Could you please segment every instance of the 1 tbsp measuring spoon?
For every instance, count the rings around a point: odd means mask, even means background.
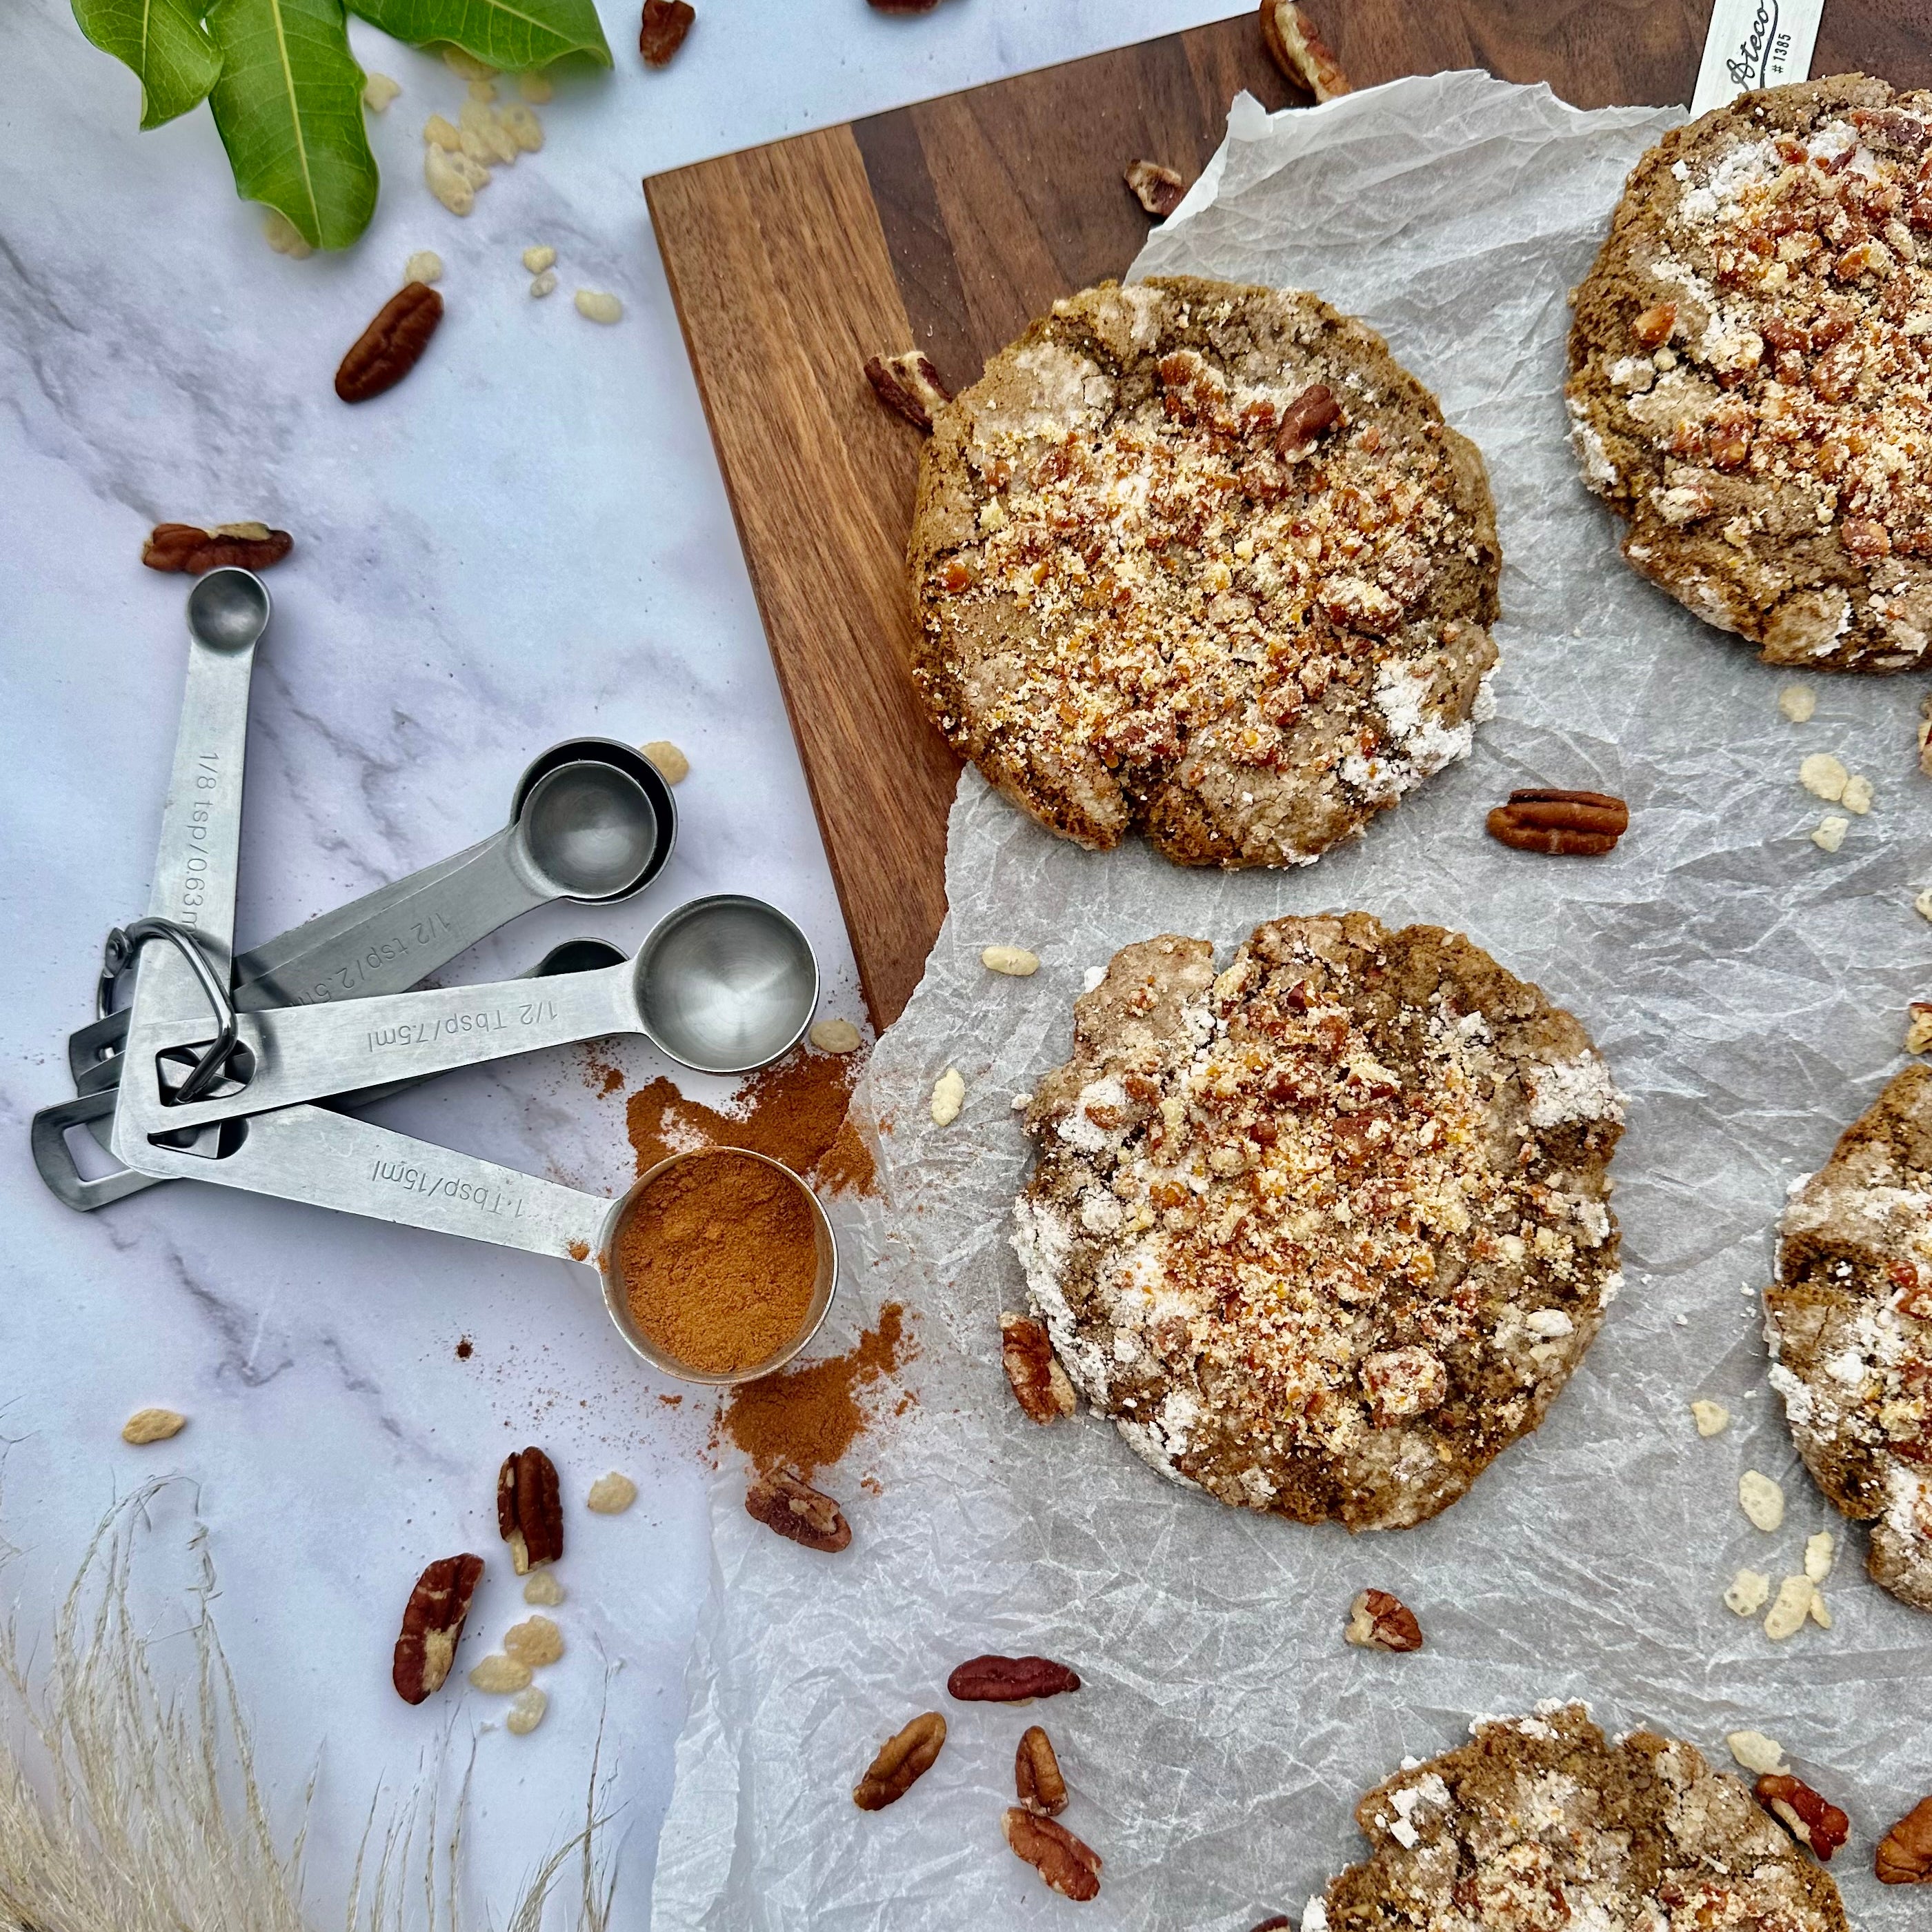
[[[523,773],[513,796],[508,824],[479,844],[236,956],[234,1003],[242,1011],[399,992],[436,970],[508,919],[561,898],[605,905],[634,896],[660,875],[675,845],[677,814],[669,784],[640,752],[616,740],[584,736],[549,748]],[[96,1092],[116,1082],[128,1021],[124,1008],[76,1030],[69,1038],[68,1057],[79,1094]]]

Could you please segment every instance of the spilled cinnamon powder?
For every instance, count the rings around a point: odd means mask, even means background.
[[[740,1147],[766,1154],[836,1193],[872,1194],[876,1186],[874,1163],[864,1139],[847,1114],[857,1067],[856,1057],[820,1054],[802,1047],[748,1079],[736,1098],[742,1114],[724,1113],[682,1096],[670,1080],[659,1076],[630,1095],[626,1104],[626,1126],[639,1174],[673,1154],[705,1144]]]
[[[862,1396],[883,1376],[892,1375],[917,1352],[904,1332],[904,1309],[896,1302],[882,1306],[875,1327],[864,1332],[852,1349],[843,1355],[792,1367],[734,1389],[722,1415],[724,1432],[764,1474],[782,1463],[808,1480],[817,1471],[838,1462],[873,1419]],[[902,1395],[898,1412],[902,1413],[914,1398]]]

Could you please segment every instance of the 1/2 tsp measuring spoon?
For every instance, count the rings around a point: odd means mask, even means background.
[[[615,740],[589,736],[563,741],[546,751],[523,773],[512,798],[509,824],[486,840],[236,956],[234,1003],[242,1010],[400,992],[442,966],[506,920],[560,897],[591,904],[612,904],[643,890],[661,874],[675,845],[677,814],[669,784],[639,751]],[[124,1008],[77,1030],[68,1037],[68,1060],[80,1094],[114,1084],[128,1024]]]
[[[701,1072],[740,1074],[770,1063],[802,1038],[818,996],[817,962],[803,932],[779,910],[755,898],[728,894],[692,902],[665,917],[626,964],[535,986],[517,982],[408,993],[328,1006],[278,1009],[238,1017],[235,1076],[218,1097],[178,1103],[161,1087],[163,1060],[190,1058],[207,1042],[208,1019],[185,1022],[166,1037],[151,1035],[134,1094],[124,1094],[115,1119],[114,1151],[127,1165],[140,1166],[123,1143],[366,1088],[616,1034],[640,1033],[670,1058]]]

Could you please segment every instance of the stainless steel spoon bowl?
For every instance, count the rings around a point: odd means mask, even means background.
[[[803,1035],[817,1002],[819,982],[815,958],[802,930],[776,908],[754,898],[724,894],[691,902],[666,916],[652,931],[638,955],[636,986],[638,1011],[648,1036],[667,1054],[696,1070],[727,1074],[764,1066],[790,1049]]]
[[[189,593],[187,604],[188,627],[197,641],[212,650],[228,652],[247,648],[258,641],[269,622],[273,604],[266,587],[253,573],[236,567],[224,567],[208,572],[198,580]]]

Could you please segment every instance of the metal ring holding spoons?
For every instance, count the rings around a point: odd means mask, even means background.
[[[676,1154],[650,1167],[611,1208],[594,1258],[602,1284],[604,1306],[613,1323],[632,1351],[661,1372],[680,1380],[717,1388],[732,1387],[775,1373],[795,1358],[814,1339],[828,1313],[837,1286],[838,1256],[836,1234],[820,1203],[802,1178],[781,1162],[752,1150],[719,1146]],[[722,1154],[757,1161],[781,1174],[809,1207],[814,1231],[816,1266],[813,1294],[801,1328],[792,1339],[763,1360],[734,1372],[705,1371],[683,1364],[662,1349],[640,1330],[631,1311],[628,1291],[616,1259],[624,1226],[657,1181],[672,1170]]]

